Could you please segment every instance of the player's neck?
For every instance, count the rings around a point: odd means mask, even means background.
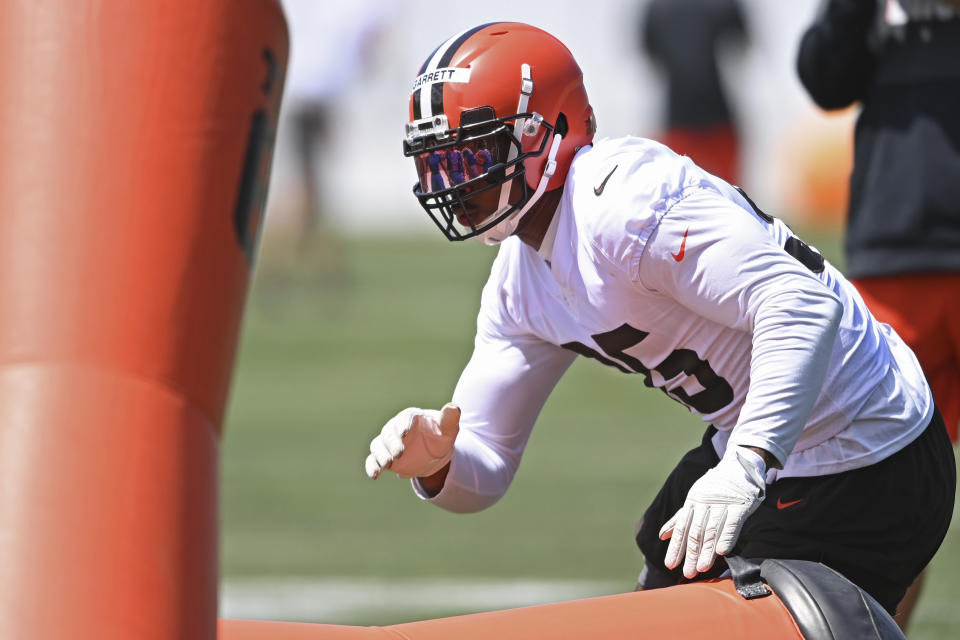
[[[520,238],[520,240],[534,249],[539,250],[545,234],[558,208],[563,191],[563,187],[544,193],[528,212],[524,215],[514,235]]]

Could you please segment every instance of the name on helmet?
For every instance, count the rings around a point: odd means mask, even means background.
[[[471,70],[470,68],[439,68],[422,74],[415,79],[412,90],[415,91],[423,86],[436,83],[449,82],[465,83],[469,82]]]

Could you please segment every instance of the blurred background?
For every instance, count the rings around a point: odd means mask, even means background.
[[[343,8],[322,0],[284,0],[294,41],[284,106],[287,118],[281,128],[271,191],[271,224],[278,227],[293,218],[300,199],[296,142],[290,139],[299,130],[290,117],[306,95],[328,103],[331,125],[325,139],[330,159],[319,177],[325,201],[324,215],[343,229],[365,230],[387,227],[407,231],[428,230],[430,224],[407,195],[414,178],[413,165],[398,152],[413,77],[429,53],[444,39],[468,27],[496,20],[527,22],[553,33],[571,49],[581,66],[601,137],[632,135],[652,137],[661,130],[666,97],[664,79],[642,43],[646,1],[600,0],[589,3],[535,0],[520,3],[502,0],[446,5],[441,12],[428,0],[356,1]],[[845,188],[844,166],[850,162],[849,135],[854,113],[826,116],[811,103],[796,77],[795,60],[800,35],[812,20],[818,0],[772,3],[761,0],[740,1],[748,33],[746,43],[720,40],[717,60],[726,94],[741,130],[743,168],[741,181],[757,201],[796,217],[826,215],[823,199],[842,210],[843,197],[833,191]]]
[[[645,389],[640,381],[589,361],[576,362],[547,403],[512,489],[500,503],[480,515],[451,515],[416,499],[407,483],[388,474],[374,483],[362,471],[369,440],[389,417],[405,406],[438,407],[448,399],[470,352],[480,291],[496,249],[444,240],[410,194],[416,172],[399,148],[412,81],[426,56],[444,39],[465,28],[501,19],[541,26],[567,44],[579,61],[602,137],[634,135],[663,139],[670,127],[665,69],[648,43],[646,1],[598,0],[588,3],[538,0],[443,4],[421,0],[329,2],[325,0],[284,0],[292,37],[292,52],[264,229],[233,386],[222,451],[222,560],[221,616],[358,624],[385,624],[632,590],[641,560],[633,542],[634,524],[680,454],[698,443],[704,426],[680,405]],[[764,210],[783,218],[842,268],[840,247],[855,110],[828,115],[813,106],[796,77],[795,62],[800,35],[813,18],[819,0],[784,2],[741,0],[742,30],[718,36],[715,60],[739,150],[737,180]],[[960,634],[960,613],[953,602],[960,586],[960,534],[954,525],[932,571],[910,638],[953,638]]]

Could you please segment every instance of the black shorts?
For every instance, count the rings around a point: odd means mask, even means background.
[[[779,479],[768,486],[765,500],[745,523],[733,553],[744,557],[810,560],[820,562],[839,572],[873,596],[892,614],[908,587],[931,560],[947,532],[953,510],[956,486],[956,461],[940,412],[936,410],[930,424],[916,440],[881,462],[859,469],[823,476]],[[681,507],[692,484],[720,461],[710,440],[716,429],[709,427],[700,446],[684,455],[644,515],[636,539],[646,561],[644,576],[647,588],[690,582],[682,576],[682,566],[668,571],[663,563],[669,541],[658,540],[659,529]],[[727,568],[720,558],[712,569],[695,579],[715,578]]]

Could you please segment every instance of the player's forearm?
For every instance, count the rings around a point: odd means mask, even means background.
[[[452,461],[447,469],[430,477],[413,480],[413,487],[418,496],[446,510],[454,512],[476,512],[491,506],[506,492],[516,472],[535,421],[551,390],[575,357],[574,353],[542,341],[529,339],[513,343],[506,339],[492,339],[489,332],[483,332],[477,338],[473,355],[461,375],[453,394],[453,401],[464,409]]]
[[[745,446],[745,448],[749,449],[758,454],[764,462],[767,469],[773,468],[777,467],[777,468],[781,467],[778,460],[773,454],[766,450],[755,446]]]
[[[425,477],[421,477],[417,478],[418,483],[428,497],[433,498],[442,490],[450,469],[449,463],[432,475]]]
[[[730,444],[755,447],[771,454],[776,460],[767,467],[781,467],[798,440],[822,389],[842,313],[842,305],[825,289],[818,291],[815,285],[811,290],[790,291],[765,301],[756,315],[754,329],[750,388],[737,425],[731,435]]]
[[[461,430],[456,443],[453,459],[446,467],[428,477],[412,479],[412,485],[415,493],[421,498],[445,510],[456,513],[474,513],[492,506],[505,494],[517,470],[518,462],[498,453],[496,448],[467,430]]]

